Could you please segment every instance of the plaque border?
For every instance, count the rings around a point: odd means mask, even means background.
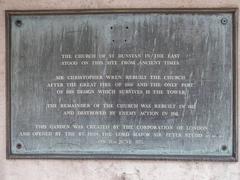
[[[235,7],[231,7],[229,8],[161,8],[147,8],[113,9],[69,9],[47,10],[5,10],[5,48],[6,52],[5,63],[5,70],[6,72],[5,77],[6,109],[6,159],[70,159],[74,160],[78,159],[101,159],[105,160],[114,159],[137,160],[154,160],[197,161],[217,161],[238,162],[238,19],[239,9]],[[60,15],[83,14],[113,14],[116,13],[167,13],[171,14],[192,13],[206,14],[223,13],[232,13],[233,23],[232,21],[233,30],[232,34],[233,38],[233,47],[232,51],[233,57],[232,56],[233,70],[232,74],[233,80],[233,110],[232,108],[233,120],[232,124],[233,130],[233,139],[232,146],[233,152],[232,156],[196,155],[143,155],[123,154],[125,155],[117,154],[109,154],[105,153],[101,154],[75,154],[71,155],[65,154],[13,154],[11,150],[11,57],[11,16],[18,15]]]

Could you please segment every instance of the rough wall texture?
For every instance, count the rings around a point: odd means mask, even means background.
[[[48,179],[52,180],[59,179],[57,180],[68,179],[72,180],[79,179],[89,180],[93,179],[116,180],[154,180],[158,179],[171,180],[201,180],[240,180],[240,162],[236,163],[216,162],[204,162],[150,161],[104,160],[23,160],[6,160],[6,155],[5,151],[6,143],[5,138],[6,130],[5,126],[6,122],[5,103],[6,105],[5,90],[5,17],[4,10],[45,9],[85,9],[108,8],[203,8],[236,7],[240,6],[240,0],[180,0],[173,0],[169,1],[161,0],[90,0],[64,0],[60,1],[56,0],[40,0],[36,1],[26,0],[0,0],[0,87],[0,168],[0,179],[5,180],[31,179],[38,180]]]

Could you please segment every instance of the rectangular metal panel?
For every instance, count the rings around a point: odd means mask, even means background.
[[[7,80],[8,108],[8,153],[9,157],[18,158],[128,158],[153,159],[198,159],[221,160],[236,160],[236,41],[236,32],[235,11],[229,10],[203,11],[199,10],[193,11],[137,10],[107,11],[24,12],[7,12],[8,30],[8,52],[7,56],[8,70]]]

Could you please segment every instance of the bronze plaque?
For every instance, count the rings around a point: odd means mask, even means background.
[[[8,143],[7,152],[9,158],[115,158],[160,159],[179,159],[220,160],[233,161],[237,159],[236,120],[236,24],[236,10],[149,10],[144,10],[55,11],[10,11],[6,12],[7,26],[7,61]]]

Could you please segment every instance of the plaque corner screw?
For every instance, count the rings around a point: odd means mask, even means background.
[[[227,145],[222,145],[221,148],[224,152],[225,151],[227,150]]]
[[[17,20],[16,19],[15,24],[17,27],[21,27],[22,25],[22,21],[21,20]]]
[[[22,144],[20,143],[19,142],[16,146],[17,149],[21,149],[22,148]]]
[[[222,24],[225,25],[228,23],[228,19],[226,18],[222,18],[221,21]]]

